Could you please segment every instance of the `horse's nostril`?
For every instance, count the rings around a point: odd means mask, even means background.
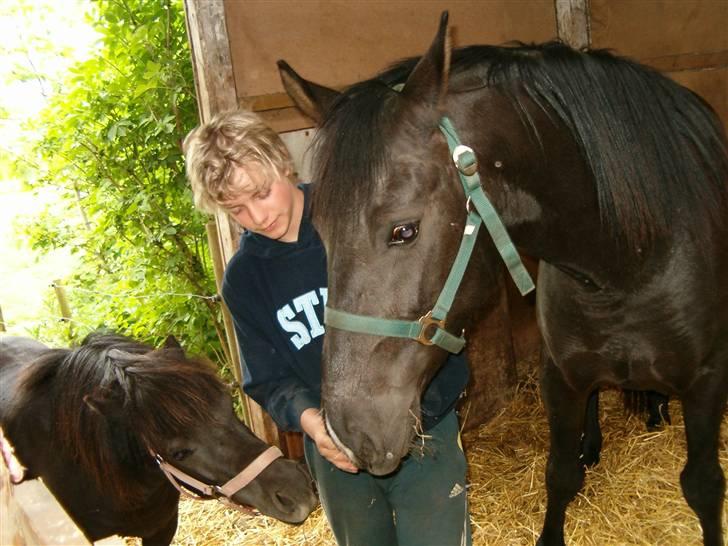
[[[281,507],[286,510],[291,510],[295,508],[296,504],[291,498],[277,491],[275,494],[276,499]]]

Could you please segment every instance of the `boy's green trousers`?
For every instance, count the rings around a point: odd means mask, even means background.
[[[312,440],[305,435],[304,444],[306,461],[317,484],[322,505],[339,546],[471,546],[471,539],[466,490],[466,460],[460,444],[457,418],[453,410],[428,432],[423,449],[415,448],[395,473],[382,477],[376,477],[362,471],[356,474],[341,471],[321,456]]]

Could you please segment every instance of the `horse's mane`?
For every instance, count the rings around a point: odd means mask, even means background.
[[[54,433],[57,443],[55,447],[74,459],[91,474],[100,489],[127,504],[132,504],[142,493],[142,485],[139,480],[139,469],[151,462],[148,449],[156,449],[162,439],[184,434],[185,429],[201,422],[210,422],[225,389],[212,366],[205,362],[186,358],[181,349],[156,349],[119,335],[92,334],[79,347],[69,350],[54,350],[37,359],[21,379],[18,390],[30,397],[43,386],[44,392],[52,392]],[[52,391],[45,390],[52,381]]]
[[[578,51],[556,41],[539,45],[517,44],[511,47],[473,46],[453,51],[449,92],[472,90],[474,77],[481,85],[499,88],[526,120],[529,116],[523,104],[524,93],[551,117],[555,116],[570,130],[594,176],[603,224],[629,248],[637,248],[674,229],[677,222],[698,233],[707,233],[705,224],[723,222],[728,196],[728,152],[723,127],[714,112],[699,96],[653,70],[604,50]],[[374,78],[348,88],[332,106],[315,143],[317,162],[314,179],[316,183],[314,214],[326,214],[325,228],[339,229],[328,222],[360,206],[382,173],[386,163],[385,140],[395,122],[390,115],[396,95],[389,87],[405,81],[418,59],[403,60]]]

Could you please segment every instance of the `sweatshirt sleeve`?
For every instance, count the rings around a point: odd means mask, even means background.
[[[224,284],[223,289],[223,297],[232,315],[240,348],[244,392],[264,408],[280,428],[286,431],[301,431],[300,415],[306,408],[320,408],[320,394],[307,386],[298,377],[284,355],[277,351],[274,344],[250,318],[256,312],[246,309]]]

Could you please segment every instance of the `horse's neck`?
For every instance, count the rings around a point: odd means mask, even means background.
[[[597,271],[612,263],[612,244],[601,230],[596,189],[575,142],[541,112],[531,112],[540,137],[536,138],[510,108],[512,119],[504,115],[495,136],[492,131],[471,131],[480,160],[479,169],[483,185],[517,247],[530,256],[555,263],[570,264],[573,268]]]

